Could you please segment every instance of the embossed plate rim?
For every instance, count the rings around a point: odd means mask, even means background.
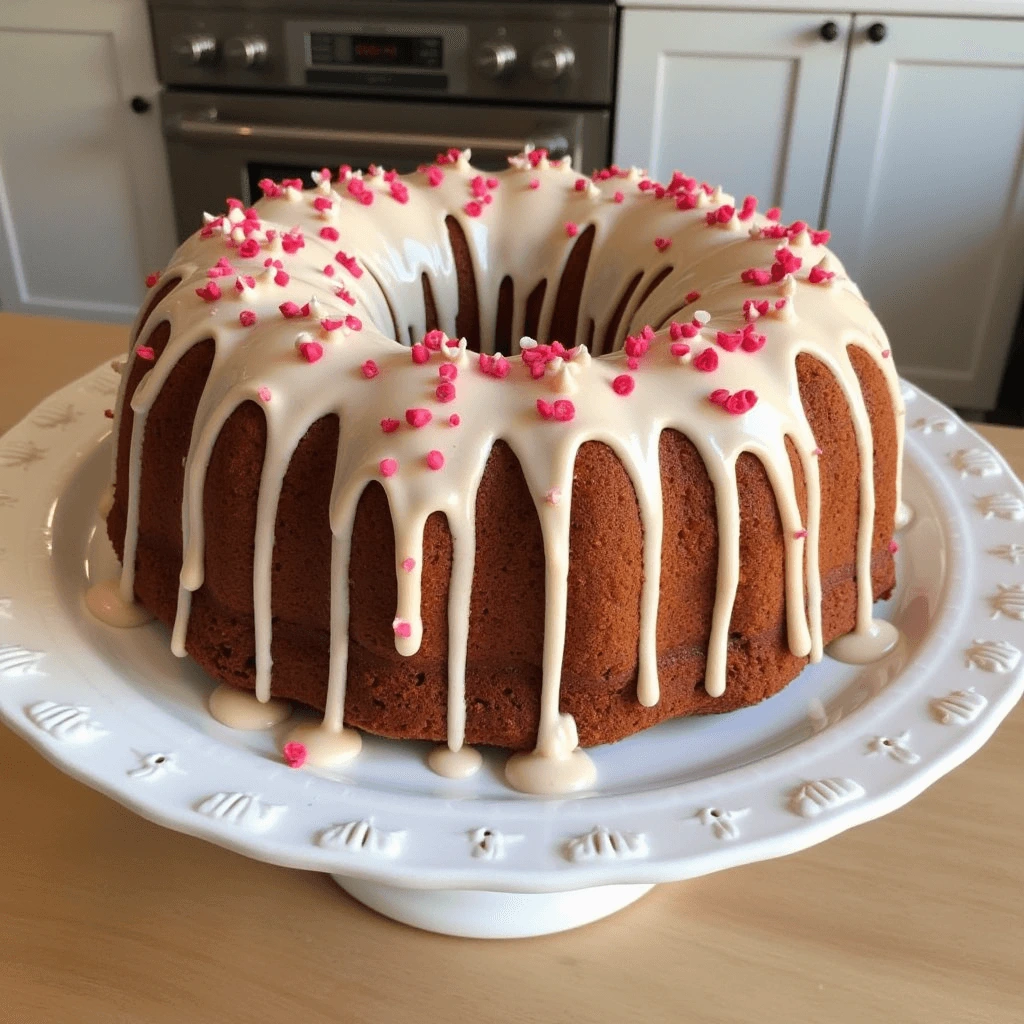
[[[101,415],[116,377],[106,364],[48,398],[0,440],[0,491],[0,546],[8,546],[0,597],[0,717],[59,768],[151,820],[268,862],[422,888],[466,888],[518,892],[560,891],[596,885],[672,881],[796,851],[901,806],[981,747],[1024,692],[1024,625],[1013,602],[993,619],[996,588],[1024,582],[1024,565],[993,555],[990,549],[1017,543],[1024,523],[1024,489],[997,452],[942,404],[906,384],[908,423],[934,426],[908,429],[907,458],[923,472],[947,520],[949,579],[940,612],[943,635],[928,641],[881,693],[804,743],[710,778],[624,796],[553,800],[450,800],[438,816],[437,802],[404,793],[380,794],[290,769],[191,730],[146,699],[121,709],[103,694],[103,680],[80,668],[81,641],[61,607],[46,563],[56,502],[77,468],[107,438]],[[1012,650],[989,650],[988,659],[1003,657],[1005,670],[988,670],[965,661],[975,639],[1008,643]],[[1016,519],[984,514],[977,500],[998,492],[1008,495]],[[935,703],[971,686],[977,696],[960,696],[939,708]],[[980,454],[975,459],[953,458],[966,446]],[[49,700],[70,710],[42,707]],[[643,734],[626,742],[642,746]]]

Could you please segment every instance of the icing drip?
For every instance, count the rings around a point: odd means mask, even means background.
[[[466,778],[476,774],[482,764],[482,756],[475,748],[463,746],[456,750],[448,746],[438,746],[428,755],[428,766],[437,774],[447,778],[456,779]]]
[[[510,159],[510,169],[485,180],[460,153],[414,175],[321,181],[310,193],[275,185],[252,211],[233,207],[182,246],[163,276],[181,282],[155,305],[149,323],[170,323],[170,340],[154,363],[151,348],[134,356],[153,362],[134,393],[121,597],[133,599],[142,451],[147,416],[173,368],[195,344],[212,337],[216,350],[186,456],[182,517],[183,559],[171,650],[184,655],[192,595],[204,582],[203,491],[212,450],[228,417],[244,402],[253,401],[265,414],[267,439],[258,497],[253,576],[257,696],[264,701],[273,693],[271,572],[278,499],[291,456],[310,425],[327,414],[339,417],[340,433],[330,504],[332,541],[329,681],[323,725],[298,727],[289,737],[311,765],[341,764],[359,751],[359,734],[344,727],[349,621],[349,561],[355,510],[365,487],[375,480],[386,493],[395,537],[395,650],[406,657],[420,650],[423,531],[431,514],[444,514],[453,541],[448,603],[447,745],[429,755],[440,774],[468,775],[480,756],[466,745],[466,668],[476,536],[476,496],[493,444],[502,439],[517,456],[538,513],[546,567],[540,717],[535,749],[510,757],[505,776],[518,790],[545,794],[586,788],[594,782],[594,765],[578,746],[576,722],[559,708],[565,643],[573,471],[580,445],[593,440],[611,447],[632,481],[643,530],[637,698],[645,707],[658,704],[657,630],[663,526],[659,442],[663,430],[677,430],[693,441],[707,468],[717,505],[718,567],[704,684],[712,697],[725,693],[730,625],[740,574],[740,517],[735,464],[743,452],[753,453],[765,467],[783,525],[787,642],[797,657],[822,658],[819,452],[800,400],[796,360],[804,352],[826,365],[846,397],[860,459],[856,563],[857,619],[849,648],[880,653],[893,638],[872,617],[871,547],[875,507],[871,423],[847,347],[858,346],[882,369],[897,418],[897,463],[902,457],[903,401],[882,330],[820,233],[759,215],[747,201],[737,215],[733,198],[677,175],[666,188],[635,172],[601,172],[581,190],[569,165],[536,151]],[[563,273],[577,244],[587,239],[575,333],[556,347],[522,339],[522,356],[494,355],[501,290],[514,339],[531,323],[540,338],[550,335]],[[482,356],[455,340],[460,288],[455,241],[460,233],[473,270]],[[789,451],[803,469],[807,522],[802,522]],[[609,353],[596,360],[581,345],[590,338],[608,340]],[[442,330],[426,333],[426,286]]]
[[[236,730],[251,731],[267,729],[277,725],[284,721],[291,715],[292,707],[288,701],[274,700],[261,701],[253,694],[222,683],[212,691],[208,699],[208,707],[212,717],[222,724]]]
[[[130,628],[142,625],[152,620],[153,616],[149,611],[134,601],[125,602],[121,595],[118,579],[111,579],[94,584],[85,592],[85,606],[94,617],[108,625],[123,628]]]
[[[873,619],[865,630],[859,628],[848,634],[838,637],[828,645],[827,652],[830,657],[845,663],[858,665],[871,663],[885,656],[895,648],[900,638],[899,631],[888,621]]]

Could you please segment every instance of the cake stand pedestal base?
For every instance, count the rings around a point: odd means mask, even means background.
[[[531,894],[468,890],[440,890],[404,888],[333,874],[333,879],[356,900],[387,917],[418,928],[447,935],[472,938],[515,938],[536,936],[568,930],[603,918],[635,902],[652,888],[652,884],[626,884],[602,886],[564,892]]]

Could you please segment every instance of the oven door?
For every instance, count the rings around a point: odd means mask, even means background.
[[[474,165],[488,171],[507,166],[507,156],[528,144],[549,149],[554,157],[571,155],[574,167],[589,171],[608,162],[609,114],[599,111],[382,101],[174,92],[163,97],[163,115],[179,239],[184,240],[201,225],[203,211],[221,211],[226,197],[235,195],[247,204],[260,196],[256,183],[262,178],[297,177],[311,185],[310,170],[346,164],[362,169],[372,162],[407,173],[451,147],[472,149]]]

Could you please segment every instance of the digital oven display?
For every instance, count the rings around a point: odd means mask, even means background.
[[[310,63],[320,66],[335,66],[340,65],[370,67],[440,69],[443,65],[443,41],[441,37],[427,36],[392,36],[361,34],[341,34],[321,32],[313,32],[309,34]]]

